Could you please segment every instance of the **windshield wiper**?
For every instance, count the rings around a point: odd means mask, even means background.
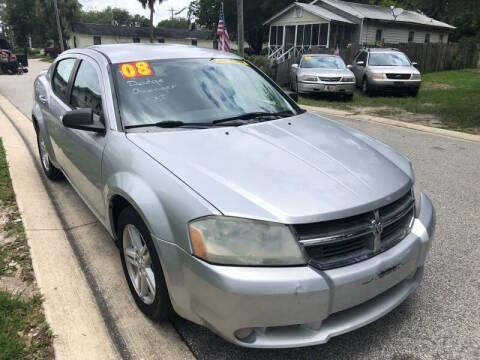
[[[209,123],[186,123],[182,121],[177,121],[167,120],[149,124],[146,124],[128,125],[124,127],[127,129],[135,128],[148,127],[173,128],[180,127],[200,127],[211,126],[211,124]]]
[[[287,110],[283,111],[274,113],[266,112],[252,112],[239,115],[223,119],[215,120],[211,123],[214,124],[218,124],[232,121],[243,120],[248,120],[257,119],[263,117],[287,117],[290,115],[294,115],[294,113],[290,110]],[[244,123],[239,121],[238,125],[243,125]]]

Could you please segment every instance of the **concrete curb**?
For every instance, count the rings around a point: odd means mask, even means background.
[[[54,206],[46,191],[41,177],[27,145],[35,141],[33,127],[14,106],[0,94],[0,132],[7,156],[13,186],[25,228],[33,266],[39,288],[44,300],[46,318],[55,336],[54,348],[56,359],[119,359],[120,357],[110,337],[103,319],[77,260],[66,238],[66,233],[57,214]]]
[[[309,111],[314,112],[320,115],[329,116],[329,115],[333,116],[346,117],[353,120],[368,121],[397,127],[410,129],[429,133],[435,135],[458,139],[475,142],[480,142],[480,135],[471,134],[455,131],[437,128],[411,123],[374,116],[368,115],[361,115],[346,111],[321,107],[301,105],[301,107]]]

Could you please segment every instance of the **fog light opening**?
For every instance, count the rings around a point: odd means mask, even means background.
[[[255,329],[253,328],[246,328],[235,331],[234,336],[240,341],[248,343],[252,343],[254,342],[256,338],[255,333]]]

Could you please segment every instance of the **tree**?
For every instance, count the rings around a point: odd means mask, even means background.
[[[4,0],[2,19],[13,31],[14,39],[16,46],[24,48],[28,46],[28,36],[34,33],[37,28],[36,24],[34,6],[36,0],[25,0],[21,1],[13,0]]]
[[[179,28],[188,29],[190,25],[190,23],[188,19],[184,18],[174,18],[173,20],[171,19],[167,19],[163,20],[158,23],[157,27],[174,28]]]
[[[154,41],[154,27],[153,22],[154,6],[157,1],[157,0],[137,0],[142,4],[143,8],[147,8],[148,7],[150,11],[150,40],[152,44]],[[162,0],[158,0],[159,5],[160,4],[164,1]]]
[[[263,0],[261,1],[244,1],[244,18],[245,38],[248,43],[253,49],[257,53],[261,51],[263,44],[266,39],[266,30],[262,23],[270,17],[295,1],[291,0]],[[193,16],[199,24],[213,30],[216,28],[218,22],[220,1],[216,0],[194,0],[189,7],[189,16]],[[224,9],[225,17],[230,36],[233,40],[237,27],[236,14],[236,0],[224,0]]]
[[[81,21],[85,23],[106,24],[110,24],[114,21],[116,21],[120,24],[125,25],[129,25],[133,23],[141,24],[139,26],[148,26],[149,20],[145,17],[137,14],[133,16],[126,10],[118,8],[107,7],[103,10],[99,11],[98,10],[82,11],[81,14]]]
[[[64,47],[67,48],[66,42],[69,36],[69,27],[70,23],[77,21],[80,19],[81,6],[77,0],[58,0],[58,7],[63,38],[64,40]],[[50,36],[58,43],[58,34],[56,31],[56,21],[54,7],[52,1],[48,0],[36,0],[36,4],[35,8],[37,17],[45,26],[49,31]]]

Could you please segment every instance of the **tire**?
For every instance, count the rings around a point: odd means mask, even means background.
[[[367,96],[373,96],[374,94],[373,90],[372,90],[367,78],[368,77],[364,77],[362,83],[362,93]]]
[[[409,91],[409,95],[412,97],[417,97],[419,92],[419,88],[415,89]]]
[[[344,95],[344,96],[345,101],[349,101],[347,102],[353,101],[353,96],[355,95],[351,94],[346,94],[348,95]]]
[[[43,170],[48,179],[53,181],[57,181],[63,179],[63,173],[51,163],[45,144],[44,140],[42,136],[38,130],[36,131],[37,139],[37,144],[39,152],[40,161]]]
[[[167,287],[159,259],[149,231],[142,219],[134,209],[129,206],[124,209],[120,214],[117,229],[117,234],[120,251],[122,265],[125,277],[132,295],[139,309],[149,318],[156,321],[161,321],[171,316],[174,312],[171,303]]]

